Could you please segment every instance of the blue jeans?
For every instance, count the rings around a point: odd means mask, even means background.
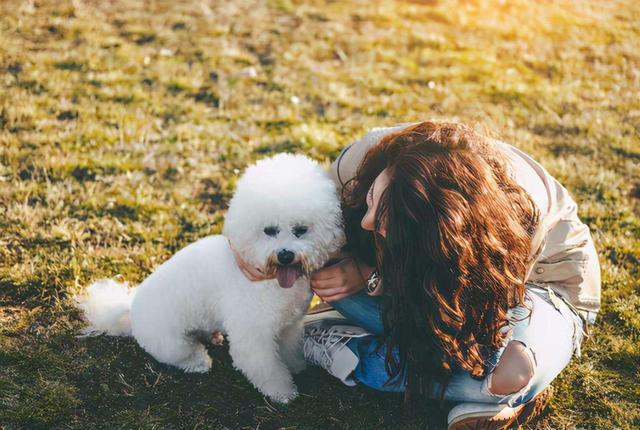
[[[524,298],[531,311],[520,305],[509,310],[509,324],[505,329],[505,334],[509,331],[502,346],[486,363],[487,375],[497,366],[501,355],[508,342],[512,340],[521,342],[531,353],[534,364],[534,375],[527,385],[517,392],[505,396],[489,392],[487,377],[482,380],[473,379],[468,372],[461,370],[453,373],[444,393],[444,400],[464,402],[498,403],[517,406],[530,400],[546,388],[569,362],[574,353],[580,355],[580,346],[584,333],[582,320],[566,303],[547,288],[529,285]],[[352,376],[357,382],[377,390],[386,391],[404,391],[407,380],[394,384],[387,384],[388,376],[385,367],[386,348],[382,341],[383,327],[381,316],[381,298],[370,296],[362,291],[344,299],[330,304],[352,324],[359,326],[370,332],[370,336],[351,339],[347,345],[359,360]],[[440,388],[436,383],[432,397],[437,398]]]

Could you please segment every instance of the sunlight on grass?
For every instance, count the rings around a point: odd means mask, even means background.
[[[155,363],[135,343],[125,339],[76,339],[82,323],[70,305],[70,295],[97,278],[117,275],[135,284],[185,244],[205,235],[219,233],[237,176],[251,160],[282,151],[300,151],[328,165],[342,147],[371,127],[428,118],[450,118],[476,123],[532,154],[571,191],[596,240],[603,268],[603,310],[583,353],[556,381],[556,395],[549,413],[535,428],[640,428],[640,84],[640,3],[631,0],[599,1],[452,0],[370,1],[117,1],[36,0],[0,2],[0,421],[9,428],[90,428],[108,422],[115,427],[313,428],[442,427],[447,411],[431,403],[417,416],[404,415],[399,397],[343,387],[319,371],[310,370],[299,378],[303,397],[285,409],[268,408],[249,384],[233,369],[224,348],[213,350],[214,368],[206,377],[185,375]]]

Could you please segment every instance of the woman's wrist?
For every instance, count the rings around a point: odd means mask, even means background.
[[[370,266],[354,257],[354,261],[362,279],[361,289],[365,289],[368,295],[379,295],[379,289],[381,282],[378,272],[376,267]]]
[[[369,295],[375,295],[379,294],[379,287],[381,283],[381,280],[379,274],[377,270],[374,270],[371,274],[366,283],[366,290]]]
[[[370,278],[373,273],[375,272],[376,268],[368,265],[360,260],[354,256],[353,258],[357,268],[359,272],[362,279],[362,286],[363,288],[367,286],[367,282]]]

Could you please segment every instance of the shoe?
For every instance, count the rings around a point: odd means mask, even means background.
[[[347,347],[348,340],[371,335],[360,327],[345,325],[335,325],[341,321],[345,322],[343,318],[337,320],[329,318],[323,318],[312,321],[305,321],[303,340],[303,351],[305,360],[310,363],[321,367],[333,376],[341,380],[345,385],[352,386],[357,384],[350,376],[355,369],[359,361],[358,356]]]
[[[336,310],[332,308],[328,308],[318,312],[310,313],[306,314],[303,318],[303,323],[305,327],[313,325],[321,321],[325,321],[330,322],[334,325],[349,325],[349,324],[346,318]]]
[[[553,387],[548,387],[527,403],[513,408],[506,405],[478,403],[463,403],[455,407],[449,412],[448,419],[448,430],[505,430],[514,425],[523,425],[538,417],[548,404],[553,394]]]

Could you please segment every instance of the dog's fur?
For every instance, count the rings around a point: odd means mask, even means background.
[[[212,364],[205,346],[196,339],[197,334],[219,331],[227,334],[234,365],[264,394],[277,401],[285,403],[298,396],[291,374],[302,370],[305,366],[301,351],[302,319],[312,296],[308,278],[311,272],[321,267],[345,244],[340,207],[334,184],[318,164],[301,155],[281,154],[260,161],[248,168],[239,181],[226,216],[223,234],[206,237],[184,248],[159,267],[135,289],[111,280],[99,281],[90,286],[84,294],[76,298],[79,307],[90,324],[85,330],[86,334],[132,335],[144,349],[160,362],[172,365],[189,372],[207,372]],[[251,283],[238,268],[230,247],[230,243],[248,263],[268,273],[279,273],[276,279]],[[285,248],[295,254],[292,264],[279,265],[277,254]],[[306,226],[308,230],[302,234],[301,226]]]

